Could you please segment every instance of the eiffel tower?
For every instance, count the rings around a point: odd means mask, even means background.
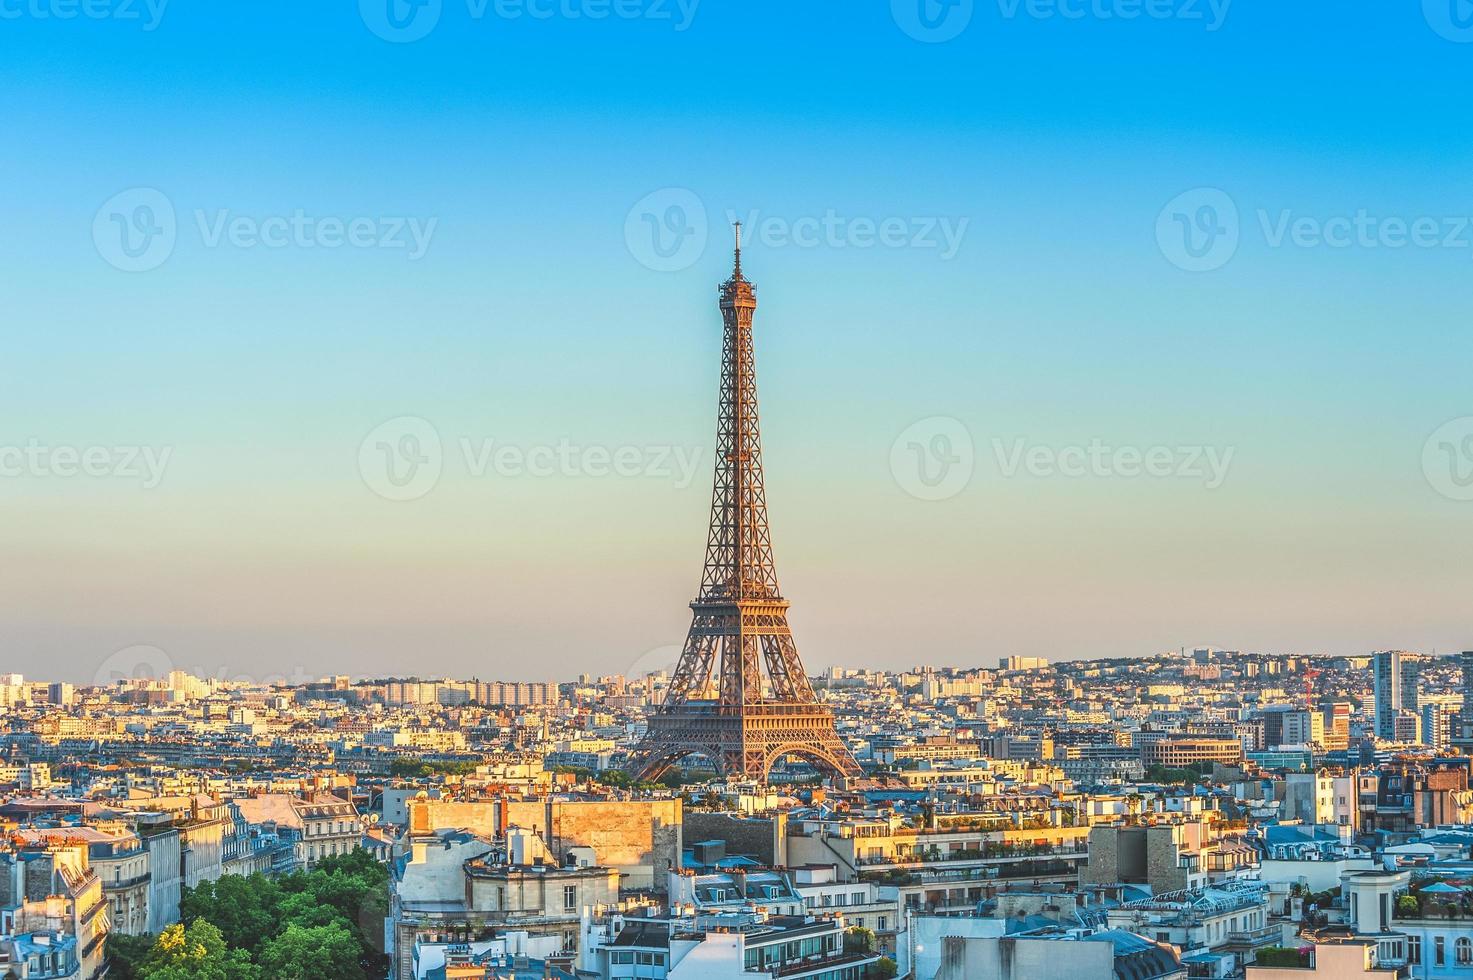
[[[741,225],[737,222],[734,270],[719,290],[724,336],[713,495],[704,571],[689,633],[663,703],[650,715],[647,735],[625,765],[638,778],[653,779],[686,755],[700,754],[712,761],[720,776],[766,780],[774,764],[787,755],[797,756],[834,777],[859,777],[862,771],[835,731],[832,713],[819,703],[801,662],[787,620],[788,602],[782,597],[776,575],[767,516],[760,443],[752,333],[756,299],[752,283],[741,274]]]

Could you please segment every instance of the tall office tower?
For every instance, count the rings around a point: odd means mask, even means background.
[[[1461,670],[1461,680],[1460,691],[1462,699],[1462,714],[1473,724],[1473,650],[1459,654],[1458,659]]]
[[[835,776],[858,777],[863,772],[836,732],[832,713],[818,700],[798,654],[787,618],[788,603],[779,590],[767,514],[758,419],[752,325],[756,303],[754,287],[741,273],[739,224],[734,270],[719,292],[724,332],[713,495],[704,570],[687,639],[660,708],[650,715],[648,733],[626,766],[640,778],[653,779],[682,757],[704,754],[723,776],[766,780],[774,762],[794,754]]]
[[[1319,712],[1308,710],[1292,710],[1282,713],[1283,726],[1281,744],[1286,745],[1324,745],[1325,736],[1323,716]]]
[[[1373,658],[1373,674],[1375,709],[1375,733],[1378,738],[1393,741],[1396,737],[1396,717],[1403,707],[1403,670],[1400,651],[1386,651],[1376,653]]]
[[[1441,750],[1447,748],[1454,734],[1454,726],[1459,716],[1452,698],[1444,696],[1433,696],[1433,698],[1424,699],[1420,707],[1422,743],[1436,750]]]
[[[1420,664],[1409,655],[1402,655],[1401,664],[1402,708],[1414,712],[1418,710],[1420,705],[1419,698]]]
[[[1349,744],[1350,718],[1353,706],[1347,701],[1336,701],[1324,705],[1322,709],[1324,720],[1323,727],[1325,748],[1330,751],[1347,749]]]

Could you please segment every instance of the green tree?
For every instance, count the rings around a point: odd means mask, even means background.
[[[333,906],[320,901],[314,892],[303,891],[290,894],[283,899],[279,908],[281,926],[261,937],[261,946],[283,928],[295,925],[307,928],[336,925],[351,929],[353,922]]]
[[[186,924],[204,920],[217,928],[228,946],[246,950],[254,954],[265,940],[280,930],[279,907],[284,896],[282,889],[276,881],[258,873],[248,876],[226,875],[214,881],[203,882],[195,889],[186,888],[180,902],[181,918]]]
[[[870,929],[860,926],[854,926],[846,931],[844,938],[844,948],[846,952],[856,952],[869,953],[875,951],[876,934]]]
[[[312,872],[294,874],[285,879],[286,890],[297,893],[289,896],[282,909],[282,924],[294,923],[305,926],[328,925],[332,919],[323,915],[324,911],[336,914],[354,933],[366,956],[378,956],[382,951],[382,923],[388,907],[388,869],[367,852],[359,849],[348,854],[324,859]]]
[[[189,925],[175,924],[165,929],[157,938],[136,973],[140,980],[261,980],[261,973],[251,962],[249,955],[243,950],[227,948],[219,930],[207,921],[197,921]]]
[[[291,924],[279,935],[264,945],[260,958],[262,971],[273,980],[361,980],[367,976],[360,962],[362,948],[352,932],[342,924],[308,927]]]
[[[273,947],[273,967],[262,967],[267,977],[276,980],[278,973],[272,972],[285,956],[316,948],[307,964],[327,962],[329,972],[319,975],[341,980],[382,976],[386,967],[381,926],[388,907],[388,869],[367,852],[360,849],[321,860],[311,871],[298,871],[274,880],[258,874],[247,877],[229,875],[185,891],[180,903],[184,928],[206,927],[221,939],[224,950],[239,953],[245,963],[265,964],[267,947]],[[132,974],[119,970],[119,980],[155,980],[153,974],[137,970]],[[280,973],[280,977],[319,976],[312,973]],[[126,945],[119,957],[125,971],[128,967]]]
[[[110,933],[106,940],[106,950],[109,967],[108,976],[110,980],[138,980],[142,964],[154,943],[155,937],[151,935],[134,936],[120,933]]]
[[[888,957],[882,957],[868,969],[868,977],[872,980],[891,980],[898,975],[898,966],[894,960]]]

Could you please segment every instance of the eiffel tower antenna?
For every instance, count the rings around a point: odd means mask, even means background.
[[[737,222],[733,276],[721,285],[719,305],[723,321],[723,352],[712,502],[704,567],[689,634],[662,704],[650,714],[648,732],[625,766],[640,779],[653,779],[685,756],[699,753],[712,761],[721,776],[766,780],[774,763],[795,754],[835,777],[859,777],[863,772],[837,734],[831,712],[819,702],[798,655],[787,619],[788,605],[778,586],[767,514],[758,416],[751,320],[757,304],[753,284],[741,275],[740,226]]]

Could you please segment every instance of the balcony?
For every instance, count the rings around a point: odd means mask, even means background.
[[[1238,931],[1228,933],[1225,940],[1227,946],[1254,948],[1277,945],[1282,940],[1282,929],[1277,926],[1265,926],[1256,930]]]
[[[823,972],[850,966],[872,963],[878,960],[878,954],[869,952],[851,952],[847,953],[820,953],[801,959],[748,967],[746,973],[769,973],[774,977],[782,978],[799,976],[810,973]]]
[[[103,881],[103,889],[105,893],[118,892],[148,883],[151,879],[151,872],[146,872],[129,878],[113,881]]]

